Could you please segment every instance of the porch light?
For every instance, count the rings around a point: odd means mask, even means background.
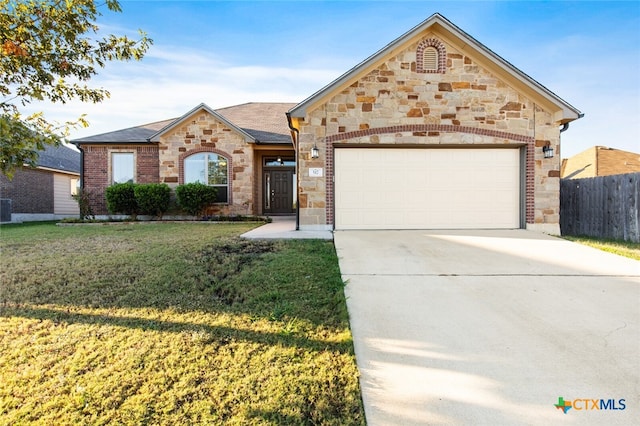
[[[311,150],[311,158],[315,159],[318,158],[319,158],[319,151],[318,147],[317,147],[314,142],[314,145],[312,149]]]
[[[544,158],[553,158],[554,156],[554,151],[552,147],[551,148],[550,143],[547,143],[546,145],[542,147],[543,155],[544,153]]]

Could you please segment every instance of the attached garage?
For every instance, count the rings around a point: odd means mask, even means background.
[[[335,147],[335,228],[339,230],[354,229],[476,229],[521,228],[521,150],[516,148],[369,148]]]

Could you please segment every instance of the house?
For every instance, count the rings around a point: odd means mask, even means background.
[[[174,188],[180,184],[199,181],[217,187],[218,202],[207,212],[211,214],[257,214],[274,215],[295,213],[296,197],[295,155],[285,114],[295,104],[279,103],[249,103],[215,110],[202,103],[178,118],[74,140],[83,155],[84,168],[83,187],[90,199],[93,211],[97,215],[108,214],[104,194],[106,187],[114,183],[132,181],[138,183],[165,183]]]
[[[567,159],[562,159],[561,178],[576,179],[640,172],[640,154],[632,152],[601,146],[594,146]]]
[[[225,213],[281,214],[296,212],[299,229],[376,229],[523,228],[558,233],[560,160],[553,152],[559,152],[561,132],[567,130],[569,123],[583,116],[581,112],[440,15],[435,14],[298,104],[246,104],[214,111],[203,104],[175,120],[74,141],[84,153],[85,188],[95,192],[94,204],[104,213],[104,188],[113,182],[133,178],[137,182],[166,182],[173,186],[197,179],[221,187],[218,210]]]
[[[14,222],[48,220],[52,220],[79,215],[79,208],[77,203],[71,196],[77,192],[80,176],[80,152],[65,146],[47,146],[39,155],[36,168],[23,167],[16,171],[11,181],[0,173],[0,196],[3,222]]]

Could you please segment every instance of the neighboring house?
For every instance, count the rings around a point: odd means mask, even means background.
[[[524,228],[559,233],[559,198],[560,158],[549,154],[560,150],[560,133],[583,114],[440,15],[435,14],[299,104],[246,104],[214,111],[202,104],[179,119],[73,141],[84,151],[85,189],[95,192],[95,213],[104,213],[104,188],[117,180],[132,179],[137,182],[166,182],[173,185],[201,179],[222,188],[217,210],[226,213],[276,214],[293,212],[297,204],[299,229]]]
[[[0,173],[0,196],[2,200],[2,220],[15,222],[59,219],[66,217],[79,215],[79,208],[77,203],[71,196],[77,192],[80,175],[80,153],[73,149],[63,146],[56,147],[48,146],[40,152],[36,168],[23,167],[16,171],[11,181]]]
[[[562,159],[561,178],[576,179],[621,174],[640,172],[640,154],[602,146],[594,146],[567,159]]]

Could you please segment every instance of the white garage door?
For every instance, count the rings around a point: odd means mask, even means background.
[[[477,229],[520,228],[520,162],[518,149],[391,149],[335,148],[335,229]]]

